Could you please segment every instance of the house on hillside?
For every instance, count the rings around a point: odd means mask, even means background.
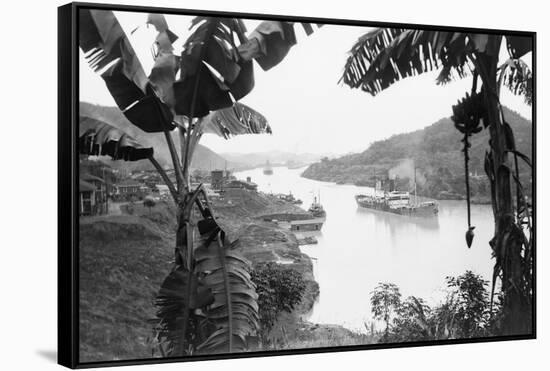
[[[231,179],[233,178],[230,171],[228,170],[212,170],[210,174],[211,180],[211,185],[213,189],[219,189],[223,188],[226,183]]]
[[[230,180],[232,181],[227,182],[224,187],[230,189],[244,189],[252,191],[257,191],[257,184],[250,181],[234,180]]]
[[[87,182],[83,180],[79,180],[79,215],[92,215],[95,208],[95,194],[96,188],[94,184]]]
[[[211,185],[213,189],[220,189],[222,186],[224,179],[224,171],[222,170],[214,170],[212,171],[211,172]]]
[[[124,200],[128,201],[141,199],[150,192],[150,188],[143,184],[135,180],[127,179],[115,185],[115,197],[120,200]]]
[[[89,204],[87,200],[89,194],[89,190],[82,195],[86,200],[85,202],[87,206],[90,205],[90,208],[86,207],[83,211],[85,211],[83,215],[99,215],[108,213],[108,184],[101,178],[97,176],[86,173],[80,175],[80,181],[85,183],[84,187],[88,189],[90,185],[94,187],[92,194],[90,196],[93,198]],[[81,202],[84,203],[84,200]]]

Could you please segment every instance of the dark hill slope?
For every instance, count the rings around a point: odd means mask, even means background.
[[[420,193],[435,198],[461,198],[465,195],[464,178],[464,161],[461,142],[462,136],[454,127],[450,118],[444,118],[423,129],[407,133],[395,135],[387,139],[374,142],[362,153],[352,154],[331,160],[325,159],[308,167],[302,175],[307,178],[340,183],[350,183],[360,185],[372,185],[375,177],[391,176],[396,175],[403,180],[400,184],[402,188],[408,187],[408,179],[412,178],[415,164],[417,168],[417,179]],[[489,135],[488,130],[484,130],[472,138],[470,169],[473,176],[473,194],[479,201],[486,200],[488,196],[488,188],[483,169],[485,152],[488,147]],[[504,108],[504,116],[514,132],[517,146],[520,151],[532,158],[532,123],[514,111]],[[528,177],[528,170],[526,166],[521,166],[522,178]]]

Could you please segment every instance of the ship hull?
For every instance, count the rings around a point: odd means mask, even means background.
[[[436,205],[422,205],[412,206],[412,205],[400,207],[390,207],[386,202],[380,201],[367,200],[356,197],[356,201],[359,207],[391,213],[399,215],[414,217],[437,217],[438,213],[438,209]]]

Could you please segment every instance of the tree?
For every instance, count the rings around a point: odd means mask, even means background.
[[[401,304],[401,295],[397,286],[392,283],[382,283],[381,281],[371,293],[371,301],[372,311],[375,319],[382,320],[385,322],[386,326],[384,334],[384,340],[388,339],[390,327],[390,321],[392,316],[399,308]]]
[[[258,294],[258,300],[261,332],[263,340],[266,341],[269,332],[275,323],[279,315],[284,312],[291,313],[295,306],[301,303],[303,295],[305,291],[306,285],[301,273],[294,269],[270,262],[258,264],[251,273],[252,280],[256,286],[256,290]]]
[[[412,296],[400,303],[400,304],[396,312],[396,316],[393,321],[391,332],[389,340],[393,342],[418,341],[433,340],[433,333],[431,323],[431,309],[425,302],[423,299]]]
[[[400,303],[393,321],[389,338],[392,342],[415,341],[479,337],[498,334],[498,320],[495,315],[495,311],[491,307],[487,288],[488,284],[481,276],[470,271],[466,272],[457,277],[446,276],[447,295],[443,302],[431,309],[421,298],[412,296]]]
[[[156,300],[160,349],[166,355],[175,356],[200,352],[230,352],[248,349],[250,337],[256,336],[258,325],[257,295],[249,274],[250,264],[235,249],[237,241],[230,242],[217,222],[202,185],[191,188],[189,168],[196,146],[203,134],[212,133],[227,139],[235,135],[270,133],[271,129],[262,115],[238,101],[254,88],[253,59],[266,71],[282,61],[296,40],[293,23],[269,21],[262,22],[248,37],[243,22],[238,19],[207,17],[194,17],[191,23],[191,33],[179,54],[174,54],[173,42],[179,37],[170,30],[163,14],[148,14],[146,23],[155,27],[158,32],[153,48],[154,65],[149,76],[145,73],[128,38],[112,11],[79,9],[79,44],[91,67],[100,74],[119,108],[130,122],[147,133],[164,133],[177,180],[174,185],[153,155],[153,148],[144,148],[132,138],[106,123],[84,117],[80,119],[80,153],[90,155],[106,155],[127,161],[150,160],[167,185],[177,208],[177,225],[174,268],[163,283]],[[179,133],[179,153],[171,133],[174,129]],[[303,24],[308,36],[313,30],[309,24]],[[201,219],[195,220],[193,211],[198,209]]]
[[[457,129],[464,135],[465,178],[468,210],[470,205],[469,200],[468,155],[469,137],[486,128],[490,134],[490,147],[487,152],[484,167],[490,182],[493,212],[495,223],[494,238],[489,242],[495,259],[493,279],[493,292],[496,280],[500,278],[503,294],[504,334],[528,334],[532,332],[532,312],[533,234],[531,226],[531,210],[523,186],[519,180],[518,158],[530,164],[529,158],[516,150],[513,133],[503,115],[499,99],[501,85],[508,87],[513,93],[523,95],[529,105],[532,101],[532,74],[526,63],[521,59],[533,49],[531,36],[483,34],[386,28],[378,28],[363,35],[354,45],[347,60],[341,81],[353,88],[359,88],[374,96],[401,79],[434,70],[441,70],[436,81],[440,84],[448,83],[454,78],[463,78],[472,70],[472,91],[453,107],[453,120]],[[506,42],[509,59],[499,65],[499,54],[502,42]],[[470,247],[473,237],[473,228],[468,211],[467,243]],[[513,200],[513,185],[515,185],[515,206]],[[478,79],[482,85],[478,91]]]
[[[453,303],[454,315],[454,322],[456,336],[462,338],[469,338],[481,335],[488,326],[491,315],[489,309],[489,294],[486,288],[488,284],[480,275],[475,274],[471,271],[467,271],[458,277],[446,277],[447,286],[450,291],[447,301]]]
[[[149,209],[149,213],[151,213],[151,209],[156,205],[155,201],[152,198],[148,197],[146,198],[145,198],[143,203],[145,207],[148,207]]]

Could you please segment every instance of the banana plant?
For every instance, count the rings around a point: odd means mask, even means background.
[[[516,186],[516,199],[523,204],[514,207],[512,184],[520,182],[517,167],[513,169],[509,155],[513,153],[516,164],[518,156],[514,144],[513,133],[505,121],[500,102],[500,88],[503,84],[515,94],[523,95],[529,105],[532,101],[532,73],[522,58],[533,51],[532,38],[528,36],[487,34],[392,28],[377,28],[360,37],[351,49],[340,81],[352,88],[358,88],[374,96],[402,79],[432,71],[440,71],[436,79],[438,84],[445,84],[455,79],[464,78],[474,71],[474,86],[478,76],[482,84],[478,93],[474,87],[471,95],[455,106],[457,111],[475,113],[476,121],[482,116],[483,127],[489,130],[490,142],[486,156],[485,169],[490,182],[495,225],[494,236],[489,243],[495,258],[493,289],[497,276],[502,283],[504,324],[503,333],[514,335],[531,333],[532,329],[533,287],[532,230],[525,235],[522,231],[525,221],[531,218],[528,205],[520,186]],[[468,117],[456,121],[457,129],[464,128],[465,166],[468,162],[467,138],[479,128],[477,123],[470,125]],[[509,58],[499,66],[499,53],[504,42]],[[467,242],[473,238],[472,226],[468,220]],[[473,95],[480,99],[471,99]],[[482,105],[476,104],[481,99]]]
[[[147,76],[126,34],[112,11],[81,9],[79,43],[91,68],[100,74],[120,110],[131,123],[147,133],[164,133],[176,176],[174,185],[154,159],[152,149],[144,149],[133,140],[131,147],[129,137],[101,124],[94,128],[90,121],[85,121],[87,129],[81,136],[81,152],[93,155],[110,155],[113,159],[136,160],[147,158],[152,161],[171,191],[177,210],[177,224],[174,268],[163,283],[155,302],[157,306],[156,328],[161,354],[169,356],[188,355],[203,352],[232,352],[250,349],[258,330],[258,309],[256,292],[248,271],[250,264],[234,249],[239,241],[229,241],[217,222],[202,185],[193,189],[190,184],[189,169],[196,144],[204,133],[212,133],[227,139],[234,135],[271,133],[271,129],[262,115],[238,101],[251,92],[254,86],[254,60],[267,72],[282,61],[296,41],[293,22],[263,21],[248,37],[242,19],[195,16],[191,22],[191,33],[183,45],[183,50],[175,52],[173,44],[178,39],[162,14],[149,14],[145,21],[158,32],[152,48],[155,65]],[[178,130],[180,142],[179,153],[171,134],[172,130]],[[308,36],[314,31],[310,24],[302,24]],[[201,216],[197,221],[193,215],[196,208]]]

